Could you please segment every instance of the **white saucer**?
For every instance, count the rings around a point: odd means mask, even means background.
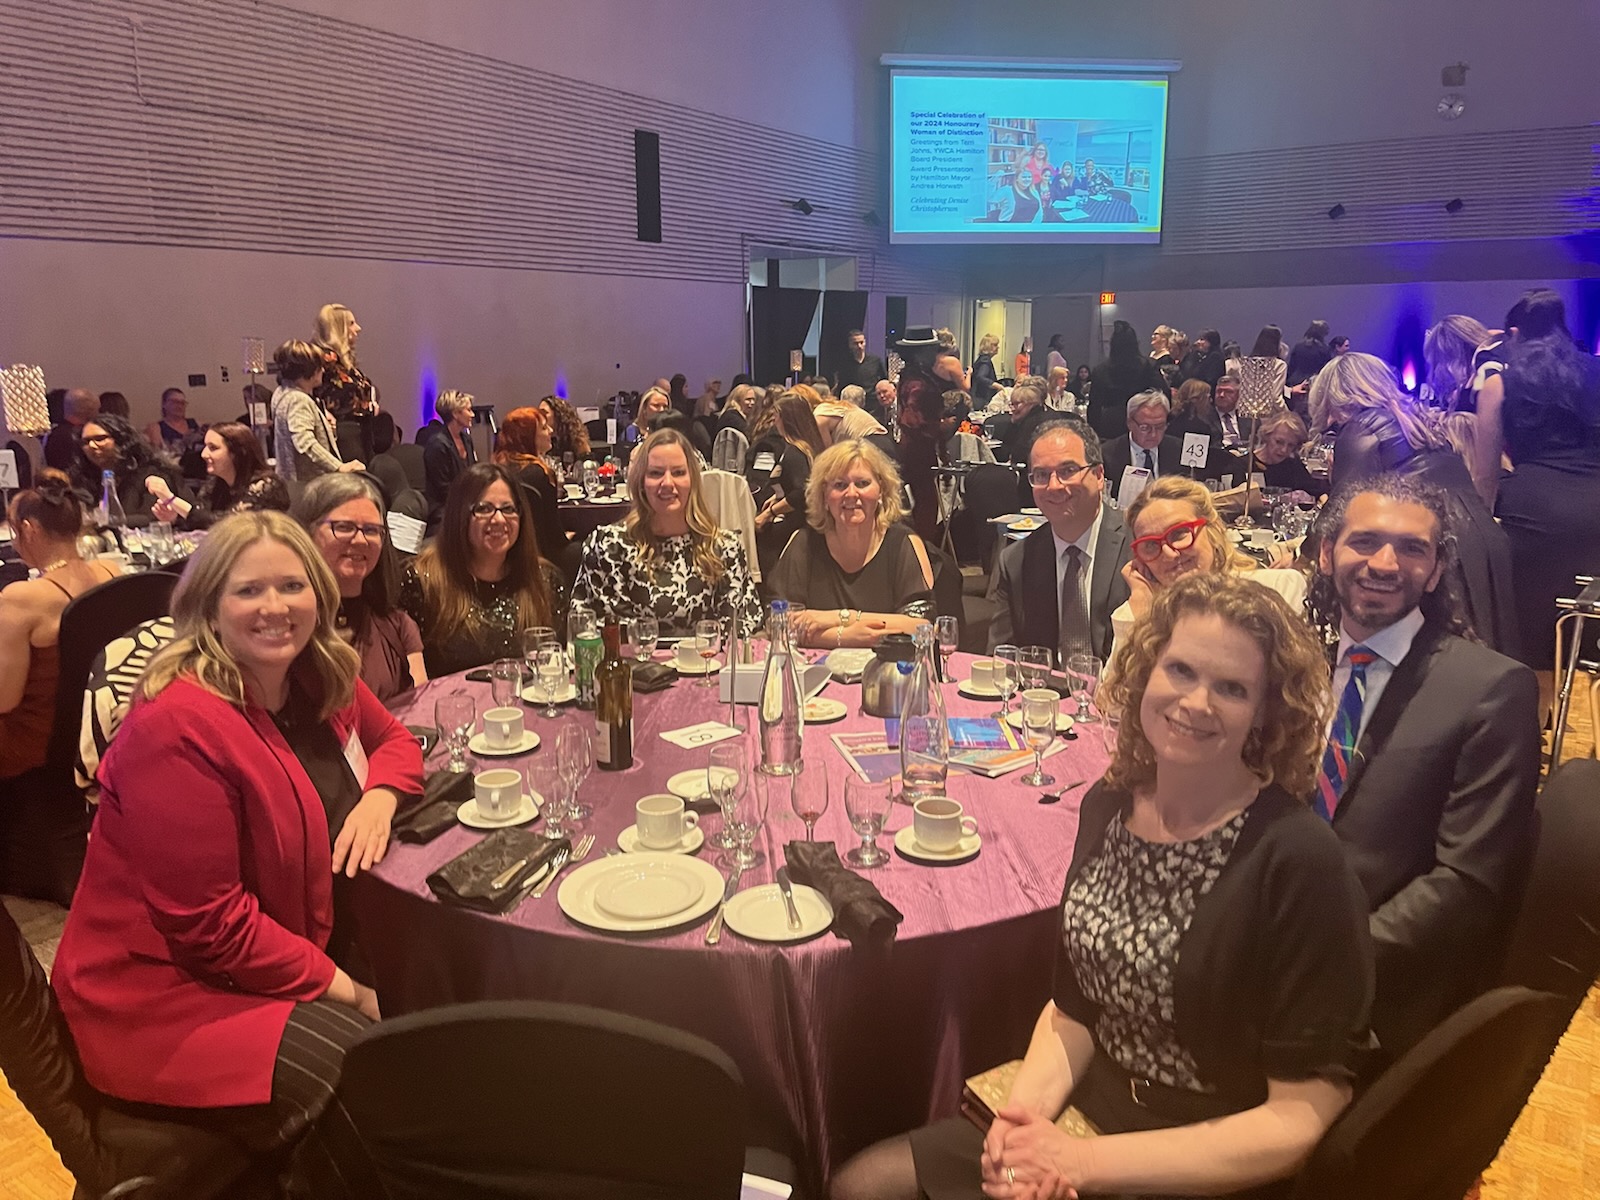
[[[569,681],[562,689],[558,689],[552,702],[557,705],[566,704],[576,700],[577,692],[576,685]],[[536,706],[544,706],[547,702],[544,698],[541,690],[531,686],[521,691],[520,696],[525,703]]]
[[[987,700],[998,700],[1001,696],[1000,690],[992,687],[984,688],[975,685],[970,678],[958,682],[958,693],[969,698]]]
[[[529,822],[539,816],[540,800],[533,795],[524,793],[520,808],[507,818],[494,819],[481,814],[475,797],[469,799],[459,806],[456,814],[460,823],[474,829],[492,830],[505,828]]]
[[[624,504],[629,503],[629,497],[624,495],[609,495],[594,498],[590,503],[599,504]]]
[[[800,930],[790,928],[782,895],[776,884],[765,884],[740,891],[729,901],[724,911],[724,918],[728,928],[746,939],[769,942],[786,942],[802,940],[821,934],[831,927],[835,915],[824,894],[806,885],[792,885],[794,903],[801,921]]]
[[[525,729],[522,738],[517,744],[507,747],[493,747],[488,743],[486,735],[482,732],[472,735],[468,743],[468,748],[473,754],[484,757],[514,757],[529,753],[540,746],[540,736],[534,731]]]
[[[908,859],[925,863],[944,864],[964,861],[975,856],[981,848],[982,840],[979,834],[965,835],[952,849],[940,851],[929,850],[915,840],[914,826],[908,825],[897,832],[894,837],[895,849]]]
[[[1064,733],[1072,729],[1075,722],[1073,717],[1065,713],[1058,711],[1056,715],[1056,732]],[[1009,712],[1006,718],[1007,723],[1019,731],[1024,728],[1023,714],[1019,711]]]
[[[723,665],[720,659],[701,660],[693,666],[686,666],[682,659],[675,656],[672,661],[676,669],[680,674],[698,676],[713,674],[721,670]]]
[[[674,847],[664,849],[657,847],[646,847],[638,842],[637,826],[627,826],[622,830],[617,839],[618,846],[624,853],[693,854],[703,845],[705,835],[698,827],[692,828],[684,838]]]
[[[604,857],[573,868],[564,875],[556,895],[561,911],[578,924],[608,932],[631,933],[668,929],[688,924],[710,914],[721,900],[726,880],[713,866],[695,857],[654,852]],[[633,918],[610,914],[596,903],[600,886],[606,885],[608,900],[622,907],[631,903],[620,891],[610,891],[611,886],[621,887],[621,880],[637,880],[656,875],[679,880],[698,879],[701,889],[698,898],[685,909],[658,917]],[[686,881],[675,886],[676,894],[693,888]]]
[[[1042,516],[1042,509],[1035,507],[1028,507],[1021,510],[1022,514],[1026,516],[1033,516],[1035,517]]]
[[[1004,526],[1008,526],[1015,522],[1025,519],[1028,514],[1020,512],[1014,512],[994,517],[989,519],[989,523]]]
[[[844,703],[834,698],[817,696],[807,701],[803,711],[804,722],[808,725],[831,723],[845,718],[849,710]]]
[[[655,871],[642,867],[633,871],[614,871],[595,885],[592,895],[596,909],[608,917],[632,922],[653,921],[675,917],[693,907],[704,896],[707,881],[692,874]]]
[[[1034,517],[1024,517],[1007,525],[1008,532],[1031,532],[1041,527],[1045,524],[1042,518]]]
[[[708,798],[709,792],[707,773],[708,768],[696,768],[677,772],[666,781],[666,791],[687,801],[696,801]]]

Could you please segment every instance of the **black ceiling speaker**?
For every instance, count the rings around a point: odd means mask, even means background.
[[[652,131],[634,130],[634,143],[636,190],[636,237],[640,242],[662,243],[662,221],[659,135]]]
[[[1461,212],[1465,207],[1464,201],[1458,197],[1451,200],[1444,205],[1446,213],[1455,214]]]
[[[793,201],[782,201],[786,206],[804,215],[808,216],[817,210],[804,197]]]
[[[1465,86],[1468,68],[1468,64],[1461,62],[1443,67],[1441,71],[1441,86],[1448,88],[1456,88]]]
[[[1329,218],[1335,220],[1341,218],[1345,215],[1347,210],[1342,203],[1337,203],[1326,212]]]

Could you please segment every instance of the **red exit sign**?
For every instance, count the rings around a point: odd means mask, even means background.
[[[1102,306],[1110,306],[1116,304],[1116,293],[1111,291],[1102,291],[1099,296],[1099,304]]]

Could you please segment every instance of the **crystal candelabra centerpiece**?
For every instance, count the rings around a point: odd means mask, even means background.
[[[41,437],[49,431],[50,425],[43,370],[37,366],[17,364],[0,370],[0,402],[3,406],[6,427],[13,433]]]

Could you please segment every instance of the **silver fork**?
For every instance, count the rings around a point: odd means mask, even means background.
[[[594,835],[586,835],[581,838],[567,855],[558,855],[551,870],[533,889],[530,894],[534,898],[542,897],[559,874],[569,865],[583,861],[592,849],[594,844]]]

